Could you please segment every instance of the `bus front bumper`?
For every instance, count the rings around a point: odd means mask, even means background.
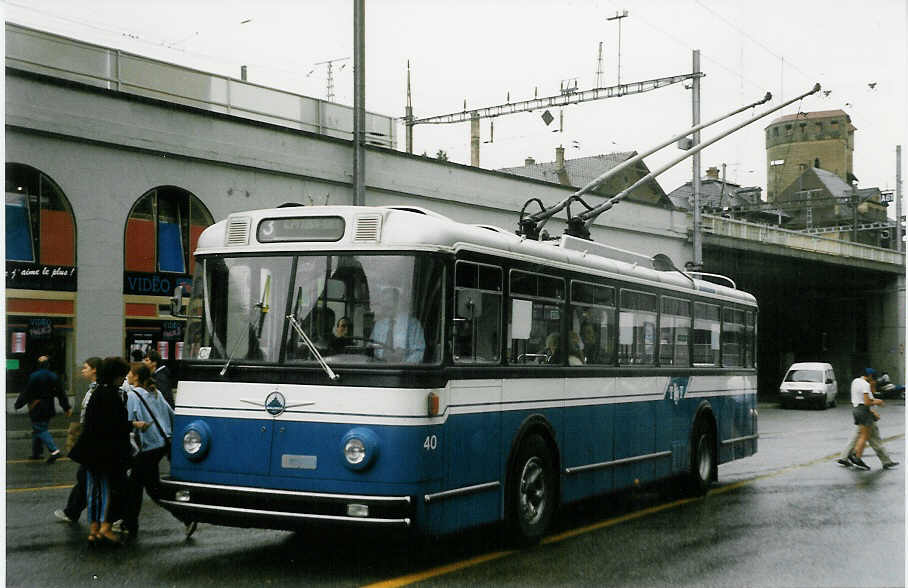
[[[161,477],[162,495],[159,503],[183,521],[195,521],[227,526],[292,530],[315,525],[344,526],[373,526],[393,528],[410,528],[413,517],[413,506],[410,496],[377,496],[317,493],[263,488],[175,481],[169,477]]]

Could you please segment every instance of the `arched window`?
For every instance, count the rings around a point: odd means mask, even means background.
[[[27,165],[7,162],[6,167],[5,235],[8,287],[14,288],[75,290],[75,271],[60,271],[75,266],[75,224],[71,207],[65,195],[58,185],[44,173]]]
[[[193,268],[192,252],[202,231],[213,222],[212,216],[198,198],[184,189],[172,186],[162,186],[147,192],[135,204],[127,221],[125,241],[125,268],[127,272],[191,275]]]

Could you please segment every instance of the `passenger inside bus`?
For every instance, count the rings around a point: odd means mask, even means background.
[[[550,364],[561,364],[560,339],[560,334],[556,332],[552,332],[546,337],[545,344],[545,348],[543,352],[545,356],[543,363]]]
[[[581,352],[580,345],[580,336],[573,330],[568,332],[568,364],[574,366],[579,365],[583,365],[584,363]]]
[[[420,321],[415,317],[410,316],[408,309],[400,307],[400,293],[397,288],[389,287],[380,291],[375,303],[375,313],[377,318],[370,337],[373,342],[380,345],[374,352],[374,358],[389,362],[418,363],[422,362],[426,346],[424,333]]]
[[[597,335],[595,326],[589,322],[583,322],[580,327],[580,338],[583,344],[583,355],[585,363],[592,364],[600,363],[600,349],[597,340]]]
[[[345,348],[354,344],[353,334],[353,323],[349,317],[343,316],[337,322],[329,347],[329,354],[336,354],[343,353]]]

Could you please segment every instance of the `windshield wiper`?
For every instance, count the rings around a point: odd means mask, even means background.
[[[268,303],[270,295],[271,276],[269,275],[266,279],[261,301],[252,307],[258,309],[259,313],[257,323],[257,329],[255,319],[250,318],[248,325],[248,334],[252,334],[257,345],[262,329],[265,315],[270,311],[270,307]],[[226,362],[218,374],[223,377],[226,373],[236,351],[239,343],[243,339],[239,336],[235,341],[228,355]]]
[[[334,372],[324,359],[314,344],[309,337],[304,331],[294,316],[291,314],[286,316],[291,325],[303,341],[326,373],[330,380],[334,381],[339,379],[339,375]]]

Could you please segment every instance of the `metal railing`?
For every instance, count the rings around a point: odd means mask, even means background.
[[[13,24],[6,23],[6,67],[78,82],[107,89],[146,97],[344,139],[352,140],[353,126],[353,111],[351,107],[272,88],[225,76],[197,70]],[[365,127],[366,143],[396,148],[396,118],[367,112]]]
[[[786,229],[710,215],[702,215],[702,226],[705,234],[751,241],[829,255],[903,266],[905,262],[905,254],[892,250],[848,241],[838,240]]]

